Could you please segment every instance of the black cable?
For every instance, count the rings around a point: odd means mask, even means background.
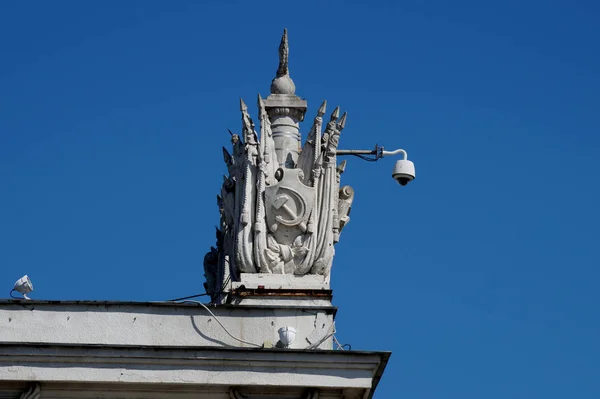
[[[13,294],[13,292],[17,290],[13,289],[12,289],[9,294],[11,298],[16,299],[22,299],[18,297],[15,297]]]
[[[369,162],[375,162],[380,158],[375,157],[375,158],[364,156],[366,155],[358,154],[351,154],[349,155],[353,155],[362,159]]]
[[[216,292],[212,293],[206,293],[189,296],[184,297],[170,300],[166,301],[168,302],[175,302],[184,300],[198,297],[207,296],[218,294],[228,294],[228,292]]]
[[[225,289],[231,280],[231,275],[229,275],[225,281],[222,286],[222,291],[225,291]]]
[[[187,299],[189,299],[204,296],[211,295],[208,293],[202,293],[204,294],[200,294],[189,296],[184,297],[170,300],[167,302],[172,302],[179,301]]]

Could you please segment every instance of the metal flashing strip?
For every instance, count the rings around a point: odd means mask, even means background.
[[[171,301],[157,302],[114,301],[71,300],[14,300],[0,300],[0,308],[6,308],[8,306],[21,308],[29,310],[33,310],[32,308],[39,307],[35,310],[43,310],[48,306],[92,306],[108,308],[109,307],[122,307],[126,306],[137,307],[154,307],[163,308],[167,307],[182,308],[193,308],[198,307],[198,304],[191,301],[185,302],[175,302]],[[310,310],[322,310],[336,314],[339,307],[334,306],[311,306]],[[219,309],[227,309],[242,308],[242,306],[232,303],[226,303],[209,306]],[[243,306],[244,309],[269,309],[276,308],[277,306],[253,304]],[[256,290],[244,290],[247,291],[256,291],[256,296],[273,296],[271,295],[259,295],[263,291],[257,288]],[[238,296],[243,296],[247,298],[254,295],[244,293]],[[300,295],[290,295],[287,297],[294,298]],[[318,299],[327,298],[323,296]],[[279,306],[283,308],[288,306]],[[206,303],[207,307],[210,304]]]

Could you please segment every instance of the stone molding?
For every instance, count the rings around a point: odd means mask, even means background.
[[[272,349],[235,349],[156,347],[131,347],[99,345],[84,345],[0,344],[0,385],[5,381],[37,381],[43,383],[131,383],[192,385],[236,387],[243,381],[244,386],[288,388],[361,389],[368,391],[373,389],[385,366],[389,357],[387,352],[332,351],[325,350],[315,351]],[[38,399],[35,395],[21,399]]]
[[[229,398],[232,399],[252,399],[256,396],[248,395],[244,395],[239,392],[238,389],[232,387],[229,391]],[[310,389],[305,392],[305,393],[298,397],[298,399],[319,399],[319,390],[315,389]]]

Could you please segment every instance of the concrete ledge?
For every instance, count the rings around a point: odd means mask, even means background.
[[[44,382],[41,385],[41,399],[166,399],[231,399],[230,388],[235,389],[244,399],[293,399],[306,398],[309,389],[290,387],[285,388],[252,386],[237,386],[233,387],[195,384],[160,384],[132,383],[106,383]],[[338,399],[342,398],[357,399],[363,399],[365,390],[356,388],[357,389],[319,389],[318,399]],[[25,382],[1,382],[0,387],[0,399],[20,399],[22,393],[32,385]]]
[[[335,308],[323,306],[304,311],[302,307],[266,306],[263,301],[256,301],[262,306],[218,306],[209,308],[217,317],[219,322],[198,303],[177,304],[98,302],[0,301],[0,342],[13,343],[27,342],[45,344],[151,345],[191,347],[204,346],[237,348],[242,347],[262,346],[266,342],[274,345],[279,341],[278,329],[285,326],[293,326],[297,331],[296,339],[290,347],[301,349],[306,348],[318,342],[317,349],[329,349],[333,347],[331,332]],[[226,333],[220,323],[235,337],[252,344],[239,342]],[[316,324],[317,318],[322,322]]]
[[[324,276],[318,275],[305,275],[301,276],[276,274],[252,273],[241,273],[240,278],[240,282],[233,282],[232,287],[234,290],[242,286],[249,289],[256,289],[260,288],[267,289],[286,289],[309,290],[330,290],[329,283]]]
[[[390,356],[388,352],[332,351],[310,351],[275,349],[233,349],[162,347],[135,347],[99,345],[47,345],[23,344],[0,344],[0,381],[76,382],[97,383],[192,384],[215,386],[250,386],[343,389],[361,388],[370,391],[377,382]]]
[[[288,108],[296,108],[300,109],[304,111],[307,109],[307,101],[295,95],[285,94],[270,94],[264,101],[266,109],[273,108],[283,107]]]

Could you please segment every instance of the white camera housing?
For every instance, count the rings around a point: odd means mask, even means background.
[[[26,275],[21,278],[15,282],[13,289],[13,290],[18,292],[22,294],[24,299],[29,299],[26,294],[32,291],[33,291],[33,286],[31,281],[27,275]]]
[[[405,159],[406,160],[398,160],[395,165],[393,171],[392,176],[400,185],[404,186],[414,179],[416,177],[415,172],[415,167],[413,162]]]
[[[285,326],[287,327],[281,327],[278,331],[281,343],[282,343],[284,347],[288,347],[294,342],[296,335],[296,329],[290,326]]]

